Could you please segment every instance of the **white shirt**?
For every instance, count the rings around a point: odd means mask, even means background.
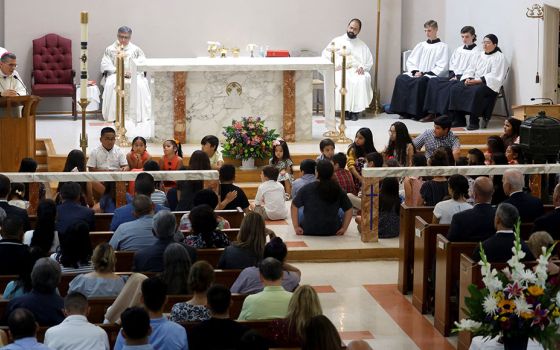
[[[472,208],[471,204],[464,202],[459,202],[453,199],[442,201],[437,203],[434,208],[433,213],[434,216],[439,219],[439,224],[450,224],[452,219],[453,215],[459,212]]]
[[[491,54],[487,54],[483,52],[472,62],[462,76],[461,80],[464,80],[468,78],[479,79],[484,78],[486,82],[487,87],[498,93],[499,93],[500,89],[503,84],[507,74],[508,68],[508,63],[502,52],[498,51]]]
[[[462,75],[472,62],[477,59],[481,52],[481,49],[477,46],[472,47],[474,48],[469,49],[465,45],[457,48],[454,52],[450,60],[449,66],[449,70],[454,72],[455,75]]]
[[[116,68],[115,64],[120,45],[118,41],[115,41],[114,43],[107,47],[104,53],[101,63],[101,71],[102,73],[106,71],[112,74],[116,72]],[[125,56],[124,62],[124,66],[125,72],[130,72],[130,59],[145,59],[145,55],[143,51],[137,46],[132,43],[130,43],[122,48]],[[144,73],[139,72],[140,75]]]
[[[23,244],[30,246],[34,233],[34,230],[29,230],[24,233],[23,242]],[[50,252],[56,252],[57,248],[58,248],[60,243],[59,242],[58,232],[56,231],[55,230],[53,241],[50,250]]]
[[[428,43],[426,40],[417,44],[407,60],[406,65],[408,72],[417,71],[425,73],[431,72],[437,76],[446,77],[448,72],[448,63],[449,57],[447,44],[440,41],[436,43]]]
[[[279,183],[273,180],[269,180],[262,183],[258,188],[254,203],[257,205],[264,206],[267,216],[272,220],[279,220],[287,218],[287,212],[285,204],[285,196],[284,187]]]
[[[91,151],[87,164],[87,167],[102,169],[114,170],[118,170],[122,167],[128,164],[125,153],[119,147],[115,145],[109,152],[101,145]]]
[[[348,53],[346,65],[347,69],[352,68],[356,69],[361,67],[367,72],[371,69],[374,63],[372,53],[366,44],[359,38],[350,39],[346,33],[340,36],[335,38],[330,42],[335,42],[335,48],[339,50],[335,52],[335,66],[342,66],[342,56],[340,55],[342,47],[345,46]],[[331,43],[322,51],[322,56],[330,61],[331,59]]]
[[[88,322],[86,317],[81,315],[70,315],[61,323],[48,329],[45,334],[44,344],[54,350],[73,350],[77,349],[84,350],[110,350],[107,334],[103,329]]]

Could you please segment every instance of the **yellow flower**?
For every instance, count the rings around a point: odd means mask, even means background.
[[[533,313],[532,311],[528,312],[523,312],[519,315],[524,319],[528,319],[532,318],[534,314]]]
[[[560,317],[560,311],[556,306],[552,312],[552,316],[555,317]]]
[[[544,294],[544,289],[537,285],[533,285],[527,288],[527,290],[531,296],[539,296]]]
[[[500,322],[504,322],[508,320],[508,318],[504,316],[503,316],[501,317],[500,318]]]
[[[513,300],[501,299],[498,303],[498,307],[499,307],[501,311],[500,313],[502,314],[507,313],[511,313],[515,310],[516,306],[514,301]]]

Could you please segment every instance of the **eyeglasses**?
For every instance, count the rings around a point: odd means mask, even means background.
[[[11,68],[15,68],[13,69],[17,68],[18,65],[16,64],[12,64],[2,63],[4,64],[10,67]]]

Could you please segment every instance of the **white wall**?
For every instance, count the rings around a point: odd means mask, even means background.
[[[274,1],[250,0],[237,1],[225,0],[188,1],[180,0],[157,1],[139,0],[98,0],[94,1],[82,0],[17,1],[13,0],[5,2],[5,46],[18,55],[18,69],[28,83],[30,79],[32,40],[51,32],[73,39],[74,69],[79,71],[79,11],[88,11],[90,20],[89,41],[90,60],[88,65],[91,79],[100,79],[99,64],[104,48],[115,40],[117,27],[127,25],[133,28],[133,41],[143,49],[148,57],[190,57],[207,55],[205,43],[209,40],[217,40],[229,47],[236,46],[242,48],[242,54],[246,55],[245,47],[249,43],[268,44],[271,48],[297,50],[305,48],[320,52],[334,36],[344,33],[348,20],[354,17],[362,18],[363,26],[360,36],[373,50],[375,45],[375,28],[376,2],[369,0],[358,0],[351,5],[337,0],[296,0]],[[399,69],[401,22],[401,0],[385,1],[381,43],[382,53],[380,60],[380,80],[383,100],[390,99],[394,78]],[[59,105],[57,110],[68,110],[68,106]],[[40,109],[44,109],[48,102],[44,101]]]
[[[4,4],[4,0],[0,0],[0,47],[3,47],[4,45]]]
[[[440,29],[440,38],[444,41],[446,40],[445,31],[445,25],[446,7],[450,7],[458,1],[434,0],[403,0],[402,9],[402,34],[401,51],[412,49],[417,43],[426,39],[423,26],[425,22],[431,19],[437,21]]]

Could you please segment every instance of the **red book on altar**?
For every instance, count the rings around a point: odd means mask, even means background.
[[[289,51],[287,50],[268,50],[266,56],[267,57],[290,57]]]

